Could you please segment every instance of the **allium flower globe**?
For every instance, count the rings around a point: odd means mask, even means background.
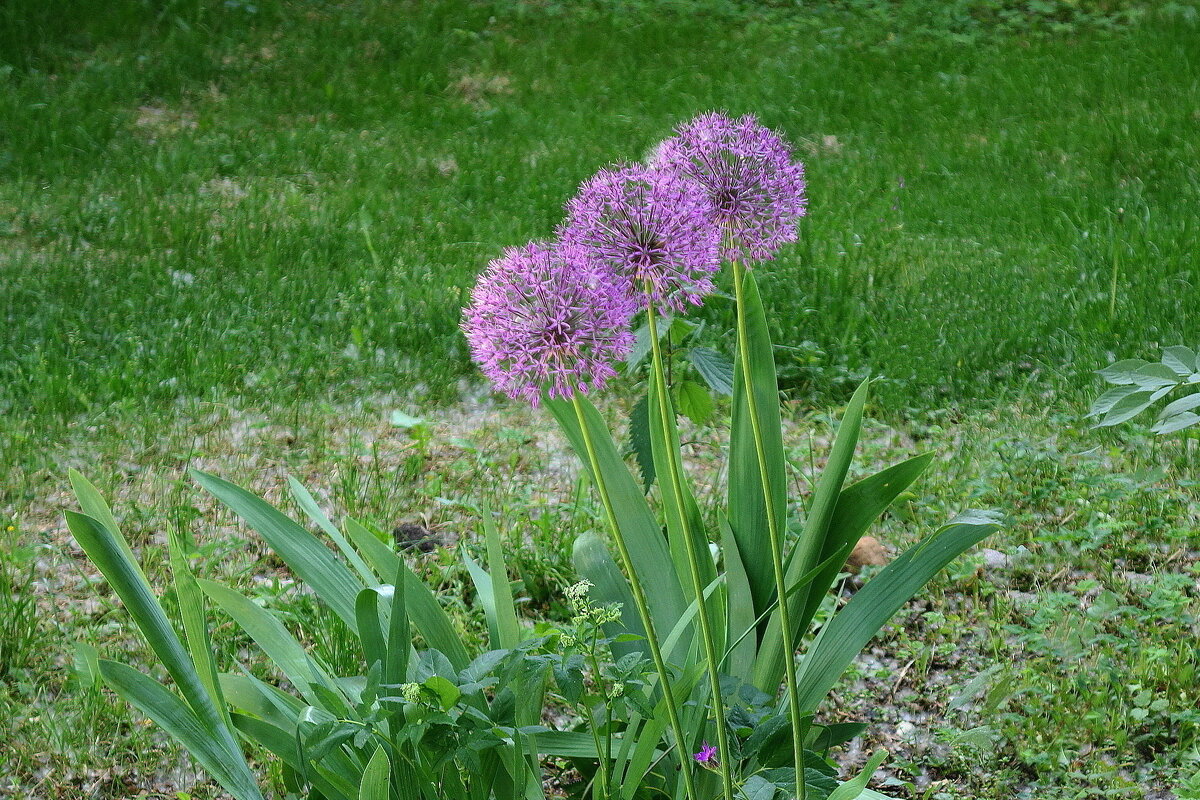
[[[724,252],[726,258],[759,261],[771,258],[781,246],[797,239],[796,223],[806,214],[807,199],[803,165],[793,160],[790,147],[778,134],[761,125],[752,114],[735,119],[714,112],[699,116],[676,129],[676,136],[661,143],[650,158],[653,167],[677,170],[703,186],[714,208],[715,220],[727,235]]]
[[[719,269],[721,232],[714,222],[715,210],[702,187],[675,170],[658,170],[639,165],[626,165],[601,171],[584,184],[567,206],[568,218],[560,233],[562,239],[588,249],[601,261],[633,284],[635,291],[648,290],[650,301],[679,311],[688,303],[699,305],[705,295],[713,291],[712,275]]]
[[[627,356],[635,340],[629,324],[637,309],[627,282],[618,280],[579,247],[566,243],[557,244],[534,242],[519,248],[510,248],[484,271],[473,291],[462,325],[473,357],[496,388],[513,398],[524,398],[537,407],[543,391],[554,397],[570,397],[599,387],[616,374],[611,363]]]

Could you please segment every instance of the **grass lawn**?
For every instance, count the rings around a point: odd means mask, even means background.
[[[867,372],[878,377],[866,461],[880,465],[920,448],[940,451],[939,467],[878,534],[899,547],[961,508],[991,506],[1011,514],[1012,527],[949,571],[860,662],[829,715],[875,722],[870,739],[842,754],[847,766],[879,743],[894,751],[879,788],[909,798],[1200,797],[1197,669],[1200,496],[1187,440],[1152,441],[1138,425],[1096,433],[1080,418],[1112,357],[1156,357],[1160,345],[1195,344],[1200,317],[1196,253],[1200,248],[1200,27],[1179,4],[1112,31],[1083,26],[1065,33],[944,33],[864,12],[680,4],[674,10],[524,2],[179,2],[162,4],[13,1],[0,9],[0,718],[0,794],[51,798],[213,795],[156,732],[111,697],[71,681],[72,641],[128,650],[139,646],[63,528],[67,467],[81,469],[113,497],[154,578],[164,580],[164,524],[192,534],[209,575],[237,578],[288,617],[332,660],[352,658],[319,632],[329,616],[290,588],[275,562],[181,477],[197,465],[278,496],[283,474],[299,476],[332,508],[385,530],[404,520],[472,541],[472,503],[482,491],[503,510],[533,617],[560,614],[574,532],[596,524],[595,509],[545,419],[480,391],[456,325],[474,275],[504,247],[551,235],[574,188],[603,163],[637,159],[680,122],[708,108],[755,113],[796,143],[808,168],[811,208],[800,238],[762,278],[780,355],[799,485],[822,455],[831,416]],[[476,625],[455,553],[444,549],[420,560],[467,628]],[[699,312],[712,345],[728,349],[729,308],[715,301]],[[428,419],[416,433],[388,425],[393,409]],[[228,639],[222,658],[243,658],[246,642]]]

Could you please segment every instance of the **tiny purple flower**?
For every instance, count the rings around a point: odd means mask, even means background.
[[[718,748],[704,741],[700,751],[694,754],[694,758],[696,762],[704,766],[712,768],[717,766]]]
[[[705,295],[713,291],[712,275],[719,270],[721,230],[714,224],[715,211],[701,186],[674,170],[658,170],[639,165],[624,165],[601,171],[585,183],[567,206],[568,218],[560,233],[562,239],[588,249],[594,256],[633,283],[635,290],[648,289],[650,301],[681,311],[687,303],[699,305]]]
[[[635,340],[629,325],[638,308],[626,282],[619,280],[576,245],[536,242],[507,250],[481,274],[464,315],[463,328],[473,357],[497,389],[514,398],[524,398],[537,406],[544,391],[551,396],[568,398],[603,386],[616,373],[611,363],[627,356]]]
[[[793,160],[790,146],[776,133],[762,126],[752,114],[734,120],[720,113],[714,112],[701,115],[676,129],[676,136],[661,143],[650,157],[652,166],[675,169],[703,185],[715,209],[716,221],[728,236],[724,257],[760,261],[771,258],[783,244],[797,240],[796,225],[808,210],[803,164]]]

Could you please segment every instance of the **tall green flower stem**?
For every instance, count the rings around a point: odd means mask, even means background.
[[[804,775],[803,748],[804,729],[798,696],[791,617],[787,593],[783,555],[782,532],[779,528],[762,434],[761,417],[752,381],[744,291],[745,267],[735,258],[732,266],[736,305],[738,357],[741,366],[747,406],[756,452],[762,486],[778,602],[789,712],[792,730],[796,791],[797,798],[804,799],[806,790]]]
[[[670,676],[663,658],[644,590],[623,535],[617,522],[617,518],[585,417],[580,397],[577,393],[573,398],[573,404],[587,454],[590,467],[618,553],[627,574],[635,605],[647,637],[647,642],[662,689],[670,726],[675,738],[681,772],[688,800],[699,800],[693,781],[692,766],[689,760],[687,740],[679,716]]]
[[[672,417],[661,345],[658,335],[655,304],[651,300],[647,307],[648,330],[652,353],[653,380],[668,465],[670,487],[663,487],[663,492],[671,491],[678,514],[694,592],[707,665],[716,723],[719,756],[718,761],[726,800],[735,800],[735,793],[730,763],[732,752],[729,747],[725,712],[718,671],[720,660],[717,654],[700,571],[699,557],[689,525],[682,480],[682,470],[676,448],[672,446],[669,433],[677,423]],[[647,284],[647,297],[651,296],[651,286]]]

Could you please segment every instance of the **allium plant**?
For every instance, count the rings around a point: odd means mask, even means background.
[[[474,288],[463,326],[473,357],[499,390],[537,405],[542,394],[565,398],[600,387],[617,374],[612,366],[629,352],[635,342],[629,324],[636,307],[628,280],[617,279],[582,247],[571,243],[534,243],[510,249],[489,265]]]
[[[872,756],[863,772],[840,785],[826,751],[862,732],[863,724],[816,724],[818,706],[862,648],[937,571],[997,527],[993,517],[980,513],[954,520],[893,560],[810,637],[811,622],[857,539],[925,469],[932,456],[920,455],[846,486],[867,395],[865,382],[847,404],[826,463],[805,505],[789,498],[776,373],[764,306],[746,262],[766,260],[790,240],[805,209],[803,172],[780,137],[748,118],[704,114],[656,150],[654,169],[624,167],[597,175],[572,205],[562,241],[510,249],[483,272],[463,322],[472,353],[498,389],[515,398],[546,403],[593,480],[619,563],[598,534],[584,533],[575,543],[575,564],[585,581],[571,590],[575,632],[532,630],[520,623],[491,512],[482,514],[487,569],[464,556],[486,615],[490,650],[471,654],[438,601],[395,550],[353,519],[338,529],[301,485],[292,480],[293,499],[337,550],[259,498],[210,474],[192,472],[196,481],[256,530],[362,645],[362,674],[338,677],[309,653],[271,612],[233,589],[196,578],[180,537],[168,537],[178,621],[168,618],[104,500],[80,474],[70,476],[84,513],[67,513],[72,533],[118,594],[171,678],[169,686],[119,661],[86,658],[92,673],[176,738],[236,800],[262,800],[260,787],[241,749],[248,740],[279,757],[287,795],[322,800],[498,800],[545,798],[543,758],[571,758],[586,777],[590,800],[627,800],[660,795],[677,800],[883,797],[864,787],[885,753]],[[712,282],[713,227],[719,230],[737,305],[727,500],[715,531],[707,531],[681,460],[678,427],[656,327],[660,307],[679,311],[701,299]],[[633,343],[632,320],[644,310],[653,359],[648,424],[658,497],[650,499],[629,470],[603,417],[585,395],[604,387]],[[210,606],[217,606],[256,642],[286,681],[276,687],[241,670],[219,673],[210,638]],[[561,696],[589,722],[588,731],[551,731],[541,724],[551,674]]]
[[[784,245],[797,239],[797,222],[808,212],[803,164],[793,159],[790,148],[780,135],[762,126],[752,114],[735,119],[716,112],[701,115],[679,127],[675,136],[661,143],[651,156],[651,165],[657,168],[676,171],[700,184],[711,201],[713,218],[726,235],[724,254],[726,258],[759,261],[770,259]]]
[[[640,165],[628,165],[600,171],[582,186],[578,194],[568,203],[568,218],[561,231],[561,238],[588,250],[594,258],[628,281],[650,301],[680,312],[688,305],[698,305],[714,290],[713,277],[720,267],[720,228],[714,223],[715,209],[701,186],[674,170],[657,170]]]
[[[594,797],[630,799],[643,787],[688,800],[725,796],[827,796],[835,784],[829,764],[819,752],[856,735],[861,726],[820,726],[813,721],[817,706],[853,659],[902,604],[951,559],[995,529],[995,519],[984,514],[963,518],[941,529],[889,565],[828,622],[814,641],[805,636],[818,607],[860,534],[921,474],[931,457],[918,456],[850,486],[844,486],[861,424],[868,385],[861,386],[847,407],[829,459],[802,520],[792,520],[800,505],[789,503],[775,368],[765,311],[748,263],[765,261],[797,237],[796,225],[806,212],[804,172],[781,137],[748,118],[706,114],[686,124],[655,150],[649,169],[626,167],[602,171],[570,203],[562,240],[580,245],[610,270],[611,282],[640,292],[653,356],[648,416],[658,500],[652,504],[627,468],[603,417],[582,393],[544,399],[593,478],[619,564],[599,537],[586,533],[575,542],[576,566],[593,584],[597,603],[637,609],[616,624],[643,638],[641,650],[654,666],[646,681],[655,714],[611,718],[610,735],[624,732],[612,764],[598,772],[610,778],[590,786]],[[680,456],[679,434],[657,331],[659,308],[683,311],[707,292],[710,273],[666,254],[695,252],[686,237],[693,235],[695,213],[704,213],[720,235],[738,306],[727,508],[720,531],[706,532]],[[875,795],[864,788],[882,753],[860,775],[837,790],[839,799]],[[802,531],[799,542],[784,542],[789,523]],[[680,198],[673,213],[660,205],[674,192]],[[709,556],[714,537],[720,542],[719,563]],[[690,193],[696,184],[707,199],[707,208]],[[799,666],[793,655],[801,642],[806,650]],[[775,699],[782,682],[786,688],[782,702]]]

